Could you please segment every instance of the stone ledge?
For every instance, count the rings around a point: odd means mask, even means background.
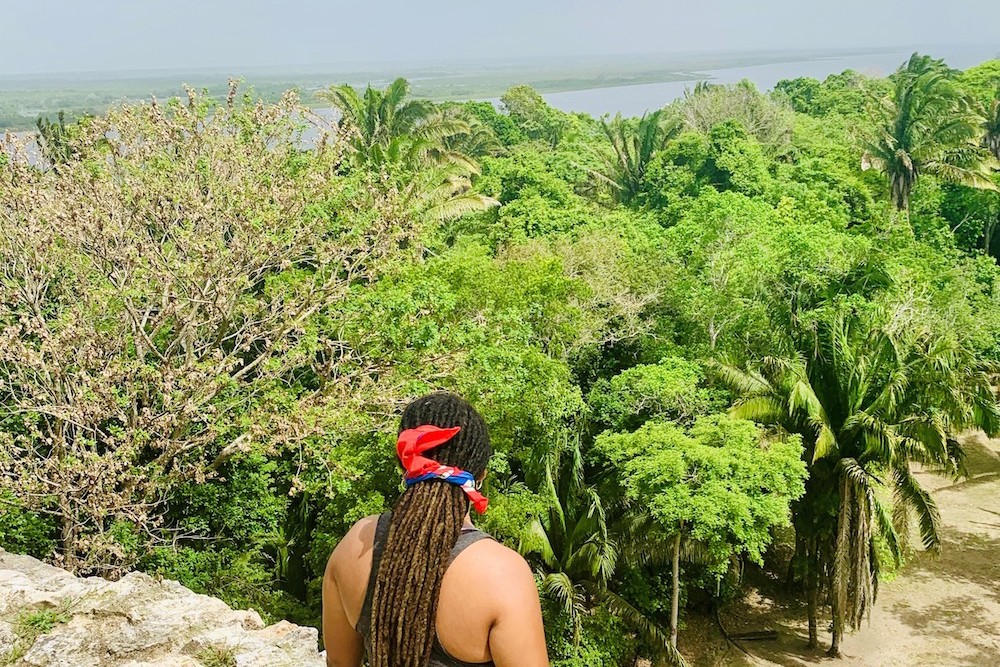
[[[216,598],[195,593],[174,581],[159,581],[136,571],[113,583],[97,577],[81,578],[27,556],[12,554],[0,549],[0,665],[18,648],[23,653],[12,665],[33,667],[197,667],[205,663],[198,657],[208,650],[222,651],[240,667],[323,667],[325,662],[317,650],[317,630],[282,621],[267,627],[255,611],[233,610]],[[24,642],[18,647],[17,621],[25,612],[57,610],[63,619],[28,645]]]

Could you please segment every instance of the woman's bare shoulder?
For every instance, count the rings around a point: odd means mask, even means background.
[[[490,613],[494,619],[502,618],[512,614],[523,614],[526,609],[533,609],[538,606],[537,587],[533,571],[524,558],[516,551],[495,540],[480,540],[466,549],[453,565],[462,568],[460,578],[471,587],[483,592],[489,601]]]
[[[473,544],[464,551],[462,556],[468,555],[464,562],[467,566],[481,570],[480,576],[491,578],[501,583],[515,581],[533,581],[533,574],[527,562],[519,553],[494,539],[483,539]]]
[[[356,522],[334,548],[330,558],[330,566],[336,567],[337,564],[353,563],[362,558],[371,551],[378,519],[378,515],[369,515]]]

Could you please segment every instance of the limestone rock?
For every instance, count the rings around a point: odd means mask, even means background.
[[[173,581],[158,581],[142,573],[130,573],[115,583],[98,578],[80,578],[29,557],[9,553],[0,549],[0,665],[13,656],[21,655],[14,665],[28,667],[200,667],[208,654],[220,655],[239,667],[323,667],[325,662],[317,650],[317,630],[282,622],[266,627],[257,612],[232,610],[220,600],[195,593]],[[31,640],[21,626],[26,615],[49,610],[59,616],[50,629]]]

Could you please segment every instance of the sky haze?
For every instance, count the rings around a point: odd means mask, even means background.
[[[366,3],[319,0],[261,1],[257,0],[0,0],[0,76],[64,72],[283,67],[590,55],[831,48],[910,47],[937,44],[978,44],[1000,49],[1000,3],[977,0],[926,1],[882,0],[843,0],[823,3],[788,0],[726,0],[677,2],[666,0],[509,0],[505,2],[384,0]]]

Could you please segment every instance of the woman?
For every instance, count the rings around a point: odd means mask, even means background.
[[[537,589],[528,564],[516,553],[473,528],[469,514],[470,501],[482,513],[488,502],[478,491],[492,450],[484,421],[471,405],[455,395],[439,392],[412,401],[402,416],[397,452],[404,469],[406,488],[390,513],[368,517],[355,524],[330,556],[323,584],[323,627],[328,667],[360,667],[364,652],[371,667],[466,667],[472,665],[504,667],[548,667]]]

